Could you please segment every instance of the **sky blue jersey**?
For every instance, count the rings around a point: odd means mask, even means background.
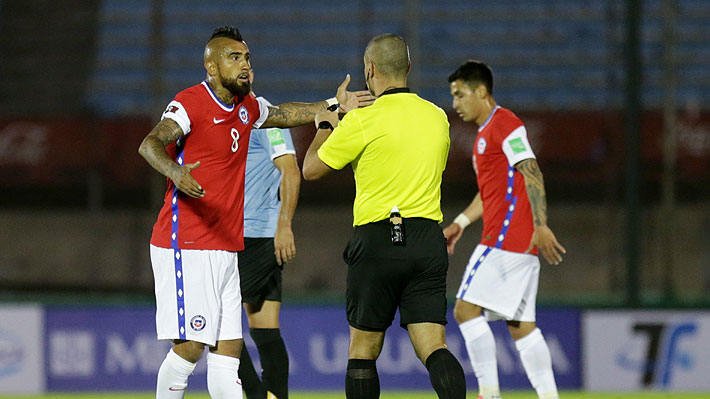
[[[272,160],[287,154],[296,154],[289,129],[270,128],[252,130],[249,145],[246,164],[245,181],[244,232],[244,237],[256,238],[261,237],[274,237],[276,231],[281,202],[279,192],[281,174]]]

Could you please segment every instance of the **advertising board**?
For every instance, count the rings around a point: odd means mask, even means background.
[[[678,390],[706,390],[710,389],[710,320],[710,312],[704,311],[592,311],[584,313],[583,324],[583,341],[584,375],[585,387],[590,390],[628,390],[651,389]]]
[[[95,390],[154,390],[157,372],[171,344],[155,340],[154,309],[147,307],[137,308],[49,308],[47,312],[46,366],[48,375],[47,388],[53,391]],[[348,357],[348,328],[343,307],[338,306],[318,307],[286,306],[282,310],[281,320],[282,332],[290,357],[290,388],[297,390],[342,390]],[[539,311],[538,323],[543,330],[552,353],[553,365],[560,388],[572,389],[581,387],[579,351],[579,312],[575,310],[558,309]],[[383,351],[377,363],[382,389],[432,389],[426,369],[415,355],[406,330],[400,328],[396,319],[394,325],[388,330]],[[531,389],[514,345],[503,322],[491,323],[497,338],[501,385],[506,388]],[[466,373],[469,388],[476,384],[461,336],[455,323],[450,323],[447,330],[447,339],[450,349],[461,362]],[[204,356],[189,381],[189,390],[205,390],[206,384]],[[247,337],[246,343],[259,371],[258,353],[251,339]]]
[[[42,307],[38,305],[0,305],[0,355],[0,394],[38,394],[44,392],[45,380],[42,345],[44,328],[43,323],[44,319]]]

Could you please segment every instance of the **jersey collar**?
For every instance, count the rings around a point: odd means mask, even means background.
[[[386,90],[385,91],[381,93],[379,97],[384,96],[382,95],[401,93],[409,93],[410,91],[411,90],[407,87],[402,87],[400,88],[394,88]]]
[[[220,106],[223,110],[229,112],[233,111],[234,107],[234,103],[230,106],[223,104],[212,90],[208,83],[206,81],[202,81],[201,83],[206,89],[215,103]]]
[[[487,119],[478,129],[479,132],[483,130],[491,120],[494,115],[499,108],[502,108],[499,106],[497,104],[491,112]]]

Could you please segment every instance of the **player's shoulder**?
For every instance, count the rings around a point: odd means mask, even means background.
[[[251,154],[257,152],[266,151],[266,145],[265,143],[267,139],[267,129],[252,129],[250,135],[249,142],[249,146],[248,153]]]
[[[290,129],[284,128],[273,127],[271,128],[266,128],[252,129],[250,139],[250,145],[253,145],[261,147],[266,147],[275,143],[278,144],[284,142],[285,138],[291,138]]]
[[[497,133],[501,134],[506,135],[510,133],[514,130],[524,125],[521,119],[512,111],[506,108],[498,107],[496,111],[491,122],[491,127],[493,127]]]
[[[175,96],[175,100],[187,106],[199,106],[207,104],[206,97],[209,97],[209,94],[204,86],[204,82],[187,88],[179,92]]]
[[[251,133],[251,137],[257,138],[260,136],[265,136],[268,129],[264,128],[261,128],[257,129],[252,129],[250,135]]]
[[[290,135],[291,128],[270,127],[268,128],[255,128],[251,130],[251,134],[254,135],[266,137],[270,135]]]
[[[499,107],[496,113],[495,117],[497,123],[503,123],[507,124],[518,125],[518,126],[523,124],[522,120],[512,111],[510,109]]]
[[[196,96],[203,97],[206,95],[208,95],[207,90],[205,87],[205,83],[201,81],[201,83],[191,86],[182,90],[178,92],[177,96],[191,96],[189,97]]]
[[[291,136],[291,129],[289,128],[271,127],[270,128],[260,129],[258,130],[263,130],[265,135],[268,137],[280,137]]]

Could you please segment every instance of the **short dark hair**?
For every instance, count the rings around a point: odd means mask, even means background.
[[[493,93],[493,73],[489,66],[480,61],[474,60],[468,60],[453,73],[448,78],[448,82],[451,83],[457,80],[461,80],[475,88],[479,84],[483,84],[491,96]]]
[[[399,78],[406,77],[409,71],[409,49],[402,37],[391,33],[381,34],[371,39],[366,48],[365,53],[369,60],[373,62],[381,73],[385,76],[392,78]]]
[[[243,42],[244,41],[240,32],[236,27],[229,25],[219,27],[214,30],[209,40],[220,37],[224,37]]]

